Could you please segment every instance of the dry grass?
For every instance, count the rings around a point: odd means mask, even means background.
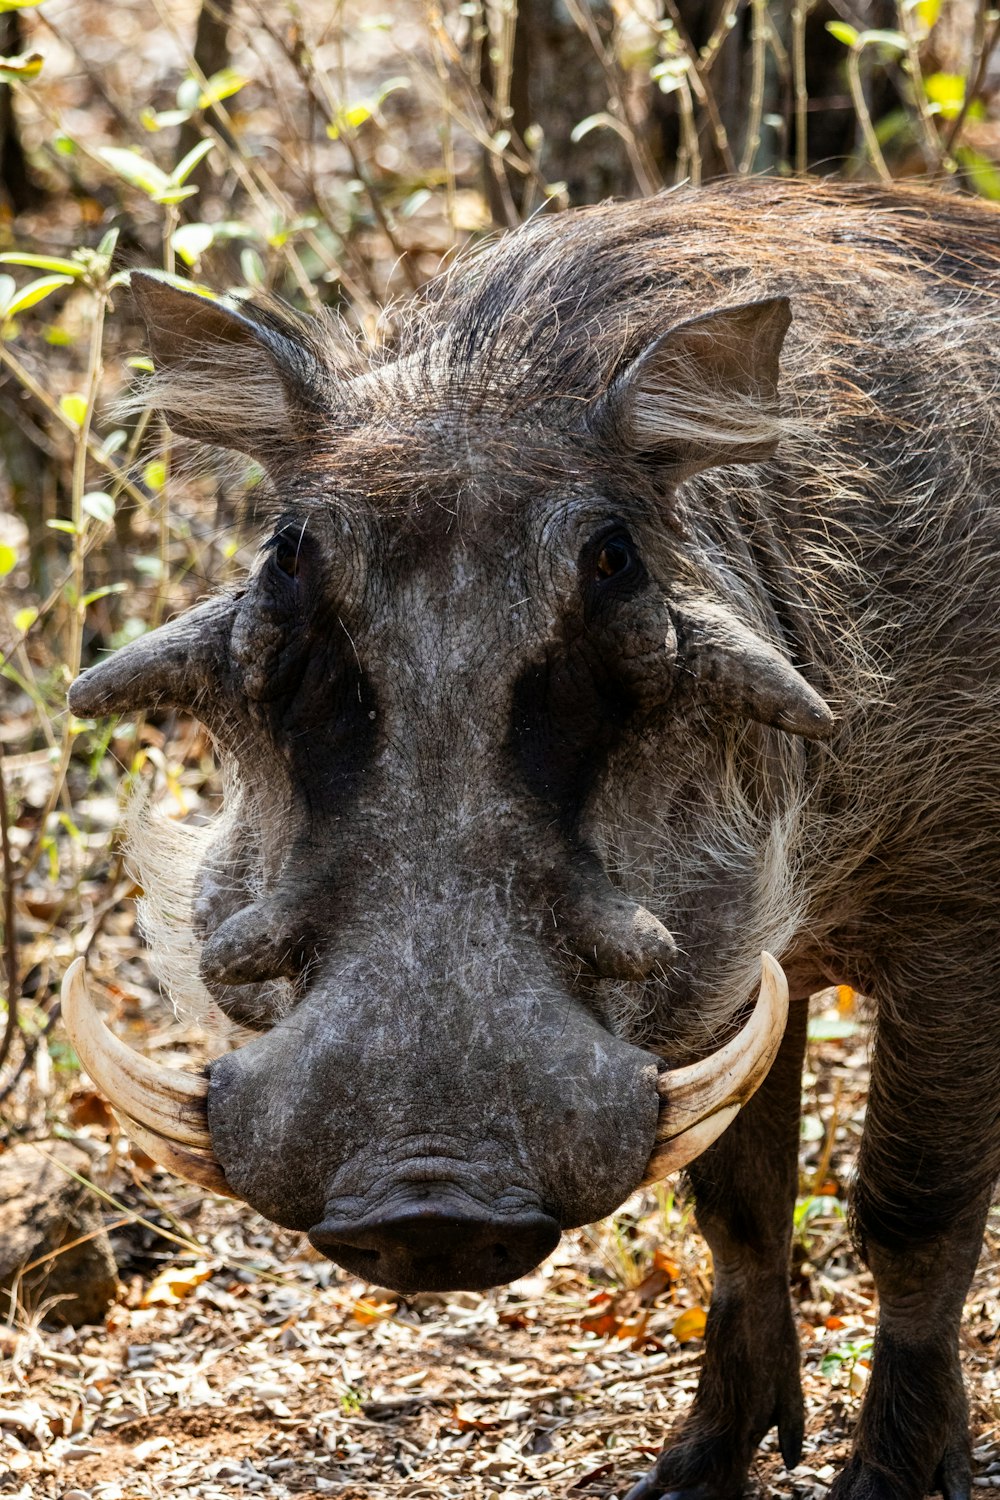
[[[85,954],[116,1023],[148,1052],[201,1061],[213,1040],[172,1019],[149,976],[134,927],[134,888],[117,852],[118,792],[126,775],[153,779],[170,815],[204,816],[218,795],[207,737],[185,719],[111,726],[75,722],[65,711],[65,688],[83,661],[149,627],[240,570],[248,539],[236,516],[245,475],[224,464],[193,471],[153,420],[120,427],[112,408],[142,344],[116,273],[138,263],[228,284],[262,284],[308,308],[332,304],[369,337],[392,325],[384,307],[419,285],[472,236],[568,196],[537,139],[506,127],[513,64],[511,8],[387,4],[385,26],[365,3],[237,4],[230,62],[246,85],[214,106],[194,104],[184,143],[213,142],[192,196],[170,204],[120,174],[106,148],[136,150],[168,175],[181,157],[180,124],[163,120],[192,64],[195,0],[51,0],[24,14],[23,50],[45,53],[39,79],[14,83],[16,109],[44,199],[0,218],[0,250],[78,258],[75,279],[2,323],[0,403],[0,778],[10,1002],[0,1020],[12,1043],[0,1081],[3,1139],[41,1141],[62,1130],[88,1148],[123,1274],[123,1297],[102,1328],[48,1329],[45,1303],[0,1310],[0,1493],[30,1500],[304,1495],[469,1497],[622,1494],[694,1391],[711,1268],[684,1204],[645,1193],[607,1224],[570,1236],[540,1272],[503,1291],[397,1302],[351,1280],[245,1210],[169,1183],[129,1151],[79,1075],[58,1024],[58,981],[73,956]],[[777,34],[765,7],[735,0],[725,15],[753,14],[748,112],[730,140],[717,91],[725,25],[698,51],[670,0],[659,23],[623,0],[612,37],[596,32],[605,102],[560,159],[603,162],[617,140],[626,192],[701,174],[712,156],[747,170],[803,166],[805,7],[793,7],[788,37]],[[769,1438],[754,1473],[763,1494],[819,1496],[844,1450],[865,1377],[864,1344],[874,1325],[870,1280],[854,1261],[837,1203],[845,1191],[863,1112],[864,1046],[854,1033],[811,1048],[794,1289],[803,1338],[809,1420],[805,1465],[786,1476]],[[847,172],[930,173],[1000,193],[994,45],[1000,24],[972,0],[946,0],[937,19],[901,10],[902,51],[856,39],[849,49],[858,128]],[[996,1346],[1000,1300],[1000,1241],[991,1230],[964,1323],[964,1359],[973,1399],[979,1486],[1000,1483]],[[676,112],[676,155],[663,159],[647,131],[658,83]],[[899,117],[870,118],[871,84],[890,71],[903,92]],[[932,78],[963,78],[966,104],[933,114]],[[478,79],[476,28],[492,28],[492,87]],[[159,1272],[173,1272],[180,1300],[163,1306],[150,1294]],[[764,91],[778,79],[785,121],[776,127]],[[589,37],[596,10],[577,0],[570,9]],[[46,271],[8,265],[19,288]],[[113,263],[93,256],[118,231]]]

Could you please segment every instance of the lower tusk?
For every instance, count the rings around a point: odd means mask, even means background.
[[[762,972],[759,996],[753,1012],[742,1030],[717,1052],[691,1065],[666,1072],[656,1082],[661,1099],[660,1118],[654,1150],[647,1171],[661,1175],[682,1168],[708,1147],[725,1129],[768,1074],[779,1049],[787,1021],[789,987],[778,961],[766,952],[761,955]]]
[[[162,1137],[124,1114],[120,1114],[121,1123],[130,1140],[155,1161],[179,1177],[221,1196],[232,1198],[238,1197],[227,1182],[221,1168],[215,1158]]]
[[[739,1112],[742,1105],[734,1104],[723,1108],[691,1128],[655,1147],[650,1159],[640,1187],[651,1186],[673,1173],[681,1170],[705,1151],[728,1127]]]
[[[168,1149],[202,1158],[222,1173],[216,1166],[207,1119],[208,1078],[156,1065],[124,1044],[110,1031],[97,1012],[86,983],[84,960],[79,958],[69,967],[63,980],[61,996],[62,1012],[66,1027],[81,1063],[117,1111],[161,1144],[158,1152],[143,1144],[151,1156],[165,1164],[163,1151]]]

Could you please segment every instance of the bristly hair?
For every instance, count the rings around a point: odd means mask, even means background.
[[[891,318],[891,308],[908,308],[904,339],[911,341],[921,312],[946,335],[957,305],[969,308],[1000,296],[1000,256],[993,214],[955,197],[942,217],[939,197],[921,188],[836,188],[763,179],[667,193],[627,206],[611,204],[545,217],[463,254],[419,296],[387,311],[379,344],[354,335],[338,317],[305,320],[273,299],[251,296],[232,304],[260,330],[262,348],[227,346],[224,379],[210,353],[199,349],[153,376],[136,398],[181,421],[195,417],[207,433],[253,429],[254,439],[287,486],[298,472],[324,477],[327,493],[358,485],[358,433],[367,453],[365,501],[393,505],[423,483],[430,488],[462,481],[456,470],[473,449],[452,440],[456,427],[475,428],[481,470],[514,475],[530,464],[557,473],[566,459],[557,439],[572,434],[600,458],[603,438],[591,431],[591,419],[620,373],[670,327],[709,310],[774,296],[791,296],[795,322],[784,353],[781,415],[728,401],[725,410],[704,383],[682,381],[654,414],[658,438],[709,439],[722,449],[754,433],[760,442],[811,437],[828,424],[831,379],[838,384],[836,420],[866,419],[871,399],[852,375],[865,328]],[[266,518],[271,511],[266,490],[255,497],[255,510]],[[264,350],[277,354],[284,376],[276,380]]]

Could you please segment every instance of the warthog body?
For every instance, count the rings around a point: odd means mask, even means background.
[[[853,1205],[858,1239],[879,1287],[880,1326],[854,1453],[835,1486],[836,1500],[969,1494],[971,1461],[956,1334],[1000,1160],[1000,776],[1000,213],[932,193],[753,182],[540,219],[467,260],[401,316],[397,340],[373,355],[268,309],[211,303],[135,277],[156,364],[151,397],[180,433],[252,453],[269,471],[265,542],[247,583],[87,673],[72,691],[78,713],[180,704],[200,714],[218,741],[230,778],[226,813],[196,848],[190,933],[178,932],[174,848],[144,880],[175,977],[190,963],[221,1009],[259,1035],[214,1064],[207,1106],[213,1152],[230,1189],[364,1276],[399,1287],[492,1284],[534,1265],[565,1227],[611,1212],[645,1175],[657,1125],[657,1069],[709,1054],[745,1014],[765,948],[782,960],[795,1002],[833,981],[853,985],[878,1006],[871,1090]],[[803,1406],[787,1277],[806,1007],[796,1003],[769,1077],[729,1130],[689,1168],[717,1279],[697,1402],[638,1495],[734,1500],[760,1437],[776,1423],[787,1463],[800,1457]]]

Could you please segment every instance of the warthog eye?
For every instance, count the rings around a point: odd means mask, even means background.
[[[637,560],[634,545],[628,536],[623,534],[609,537],[602,545],[595,562],[595,581],[599,584],[625,573],[634,566]]]
[[[289,577],[297,577],[299,570],[299,551],[283,545],[275,553],[275,563],[278,568]]]
[[[299,578],[303,570],[307,540],[304,527],[300,525],[285,526],[274,535],[266,545],[270,556],[271,567],[290,579],[295,580]]]

